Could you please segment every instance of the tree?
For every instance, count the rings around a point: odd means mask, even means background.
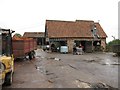
[[[115,40],[109,42],[108,44],[109,46],[114,45],[120,45],[120,40],[119,39],[115,39]]]
[[[120,40],[118,39],[114,39],[116,40],[113,40],[109,42],[108,43],[106,49],[107,47],[107,51],[112,51],[113,44],[114,45],[120,45]]]
[[[13,37],[22,37],[22,35],[18,33],[15,33]]]

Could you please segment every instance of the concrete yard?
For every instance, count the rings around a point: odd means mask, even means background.
[[[10,86],[4,86],[2,87],[13,88],[89,88],[89,85],[85,85],[86,83],[89,84],[103,83],[115,88],[118,88],[118,67],[120,64],[119,62],[118,64],[118,57],[113,57],[113,53],[106,53],[102,52],[94,53],[86,53],[82,55],[65,54],[45,52],[40,49],[36,50],[36,58],[32,60],[16,60],[15,63],[15,71],[13,77],[13,84]]]

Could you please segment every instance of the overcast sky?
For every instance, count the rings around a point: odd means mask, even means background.
[[[96,22],[100,21],[99,22],[106,33],[108,35],[107,42],[113,40],[112,35],[118,38],[118,1],[120,0],[0,0],[0,27],[3,28],[7,28],[15,30],[17,34],[18,33],[22,34],[25,32],[43,32],[45,29],[45,20],[56,20],[75,21],[76,19],[79,20],[93,20]]]

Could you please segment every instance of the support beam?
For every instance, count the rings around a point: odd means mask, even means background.
[[[74,52],[73,51],[74,40],[72,39],[67,39],[68,51],[70,53]]]

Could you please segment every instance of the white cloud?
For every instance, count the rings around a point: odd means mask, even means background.
[[[25,32],[26,31],[44,31],[45,25],[45,21],[46,19],[59,20],[65,20],[69,21],[78,19],[85,20],[92,20],[96,21],[100,20],[100,23],[103,28],[107,34],[108,35],[108,39],[106,40],[110,41],[111,39],[112,34],[113,34],[117,37],[116,33],[118,33],[118,11],[118,0],[0,0],[0,27],[6,28],[10,28],[16,30],[16,32],[21,33]]]

